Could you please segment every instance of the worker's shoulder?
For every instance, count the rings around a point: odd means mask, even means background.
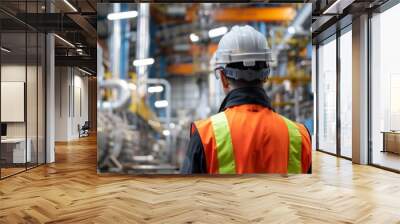
[[[198,128],[200,127],[208,124],[211,123],[211,118],[209,117],[206,118],[197,120],[192,123]]]
[[[305,130],[308,134],[310,133],[307,127],[302,123],[294,121],[282,115],[275,112],[273,112],[284,120],[286,124],[291,125],[295,125],[298,129]]]
[[[224,112],[220,112],[216,114],[215,114],[203,119],[197,120],[193,122],[196,127],[200,127],[204,126],[211,125],[211,122],[213,118],[217,118],[224,114]]]
[[[278,116],[285,121],[285,123],[295,124],[296,125],[301,124],[288,118],[287,117],[276,112],[273,113],[277,116]]]

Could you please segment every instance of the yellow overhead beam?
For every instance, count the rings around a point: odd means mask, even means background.
[[[221,8],[213,10],[211,16],[214,21],[219,22],[247,22],[251,21],[266,22],[287,22],[293,20],[296,14],[295,8],[288,6],[280,6],[278,7],[262,7],[228,8]],[[197,19],[197,15],[194,10],[189,10],[186,16],[186,20],[191,21]]]
[[[294,18],[296,11],[291,7],[267,7],[263,8],[226,8],[218,9],[213,12],[213,20],[220,22],[239,22],[252,21],[275,22],[281,22],[290,21]]]
[[[167,67],[167,71],[169,74],[178,75],[192,75],[194,72],[194,65],[191,63],[184,63],[180,64],[174,64]]]

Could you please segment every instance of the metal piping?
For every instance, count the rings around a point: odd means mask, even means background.
[[[139,14],[137,20],[137,32],[136,55],[136,59],[143,59],[148,58],[149,54],[150,39],[149,22],[149,3],[140,3],[138,7]],[[139,95],[145,95],[147,92],[147,87],[148,67],[146,64],[141,66],[137,66],[136,69],[138,80],[138,87]]]
[[[119,20],[114,20],[112,24],[112,35],[109,41],[109,46],[111,46],[110,55],[111,63],[112,77],[116,79],[120,78],[121,73],[120,69],[121,57],[120,59],[121,37],[121,21]],[[113,5],[113,12],[120,12],[120,3],[117,3]]]
[[[147,80],[147,84],[161,84],[165,86],[165,93],[166,99],[169,103],[168,107],[166,107],[166,117],[164,121],[165,122],[169,125],[169,124],[171,120],[171,105],[170,107],[171,99],[171,86],[169,82],[165,79],[154,78],[150,78],[148,79]]]
[[[305,4],[303,8],[301,9],[300,9],[295,18],[289,27],[294,27],[295,29],[299,29],[305,22],[309,17],[311,20],[312,6],[311,4]],[[277,46],[277,56],[278,56],[280,51],[284,48],[285,43],[292,37],[294,33],[291,33],[288,31],[287,30],[282,41],[280,45]]]
[[[131,90],[127,82],[123,80],[117,79],[112,79],[108,80],[104,80],[104,81],[99,80],[99,89],[106,89],[108,88],[117,90],[117,99],[112,101],[108,101],[98,102],[98,107],[100,111],[113,110],[124,109],[130,100],[131,93],[130,95]]]
[[[169,125],[171,122],[171,86],[169,82],[165,79],[153,78],[149,78],[151,79],[147,79],[147,84],[160,84],[164,85],[165,89],[165,97],[168,102],[168,106],[164,109],[166,109],[166,115],[165,119],[161,119],[159,120],[163,122],[166,124],[165,127],[166,129],[170,131],[170,129]],[[169,136],[166,136],[167,143],[167,147],[170,154],[170,158],[171,160],[174,159],[173,155],[175,155],[175,151],[172,151],[171,138],[170,134]]]

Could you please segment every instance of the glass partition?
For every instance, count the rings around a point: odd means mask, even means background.
[[[45,48],[45,35],[16,17],[23,18],[26,13],[37,13],[43,10],[43,1],[28,2],[28,6],[26,1],[10,2],[0,4],[2,9],[15,11],[16,14],[0,12],[0,83],[0,103],[1,138],[0,151],[0,178],[4,178],[36,166],[45,163],[45,71],[44,67],[46,55]]]
[[[336,153],[336,98],[337,94],[336,87],[336,40],[334,35],[318,47],[318,60],[317,64],[318,68],[318,116],[318,149],[324,151],[331,153]]]
[[[37,135],[38,109],[37,105],[38,91],[37,85],[38,83],[38,47],[37,49],[38,41],[38,36],[36,32],[30,32],[30,30],[27,34],[27,50],[28,54],[27,69],[27,92],[26,97],[27,109],[27,137],[28,147],[27,149],[31,151],[30,155],[30,159],[27,164],[27,168],[33,167],[37,165],[37,159],[38,155],[37,151],[38,147]]]
[[[340,37],[340,102],[340,148],[341,156],[352,158],[352,37],[351,26],[349,26]]]
[[[27,58],[26,37],[26,32],[3,32],[1,35],[1,86],[1,119],[2,131],[1,148],[2,168],[1,172],[2,178],[26,170],[26,162],[30,162],[31,152],[26,140],[27,129],[26,122],[26,81],[27,69],[26,62]]]

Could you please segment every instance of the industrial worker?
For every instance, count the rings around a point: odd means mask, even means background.
[[[263,83],[267,80],[270,70],[271,54],[265,36],[250,26],[235,26],[221,38],[215,56],[215,74],[221,80],[224,91],[227,95],[223,101],[218,113],[207,119],[194,122],[191,127],[191,136],[188,148],[181,171],[182,174],[195,174],[199,173],[218,174],[274,173],[284,174],[293,173],[311,173],[311,140],[310,135],[306,127],[290,120],[278,114],[272,109],[270,101],[263,88]]]

